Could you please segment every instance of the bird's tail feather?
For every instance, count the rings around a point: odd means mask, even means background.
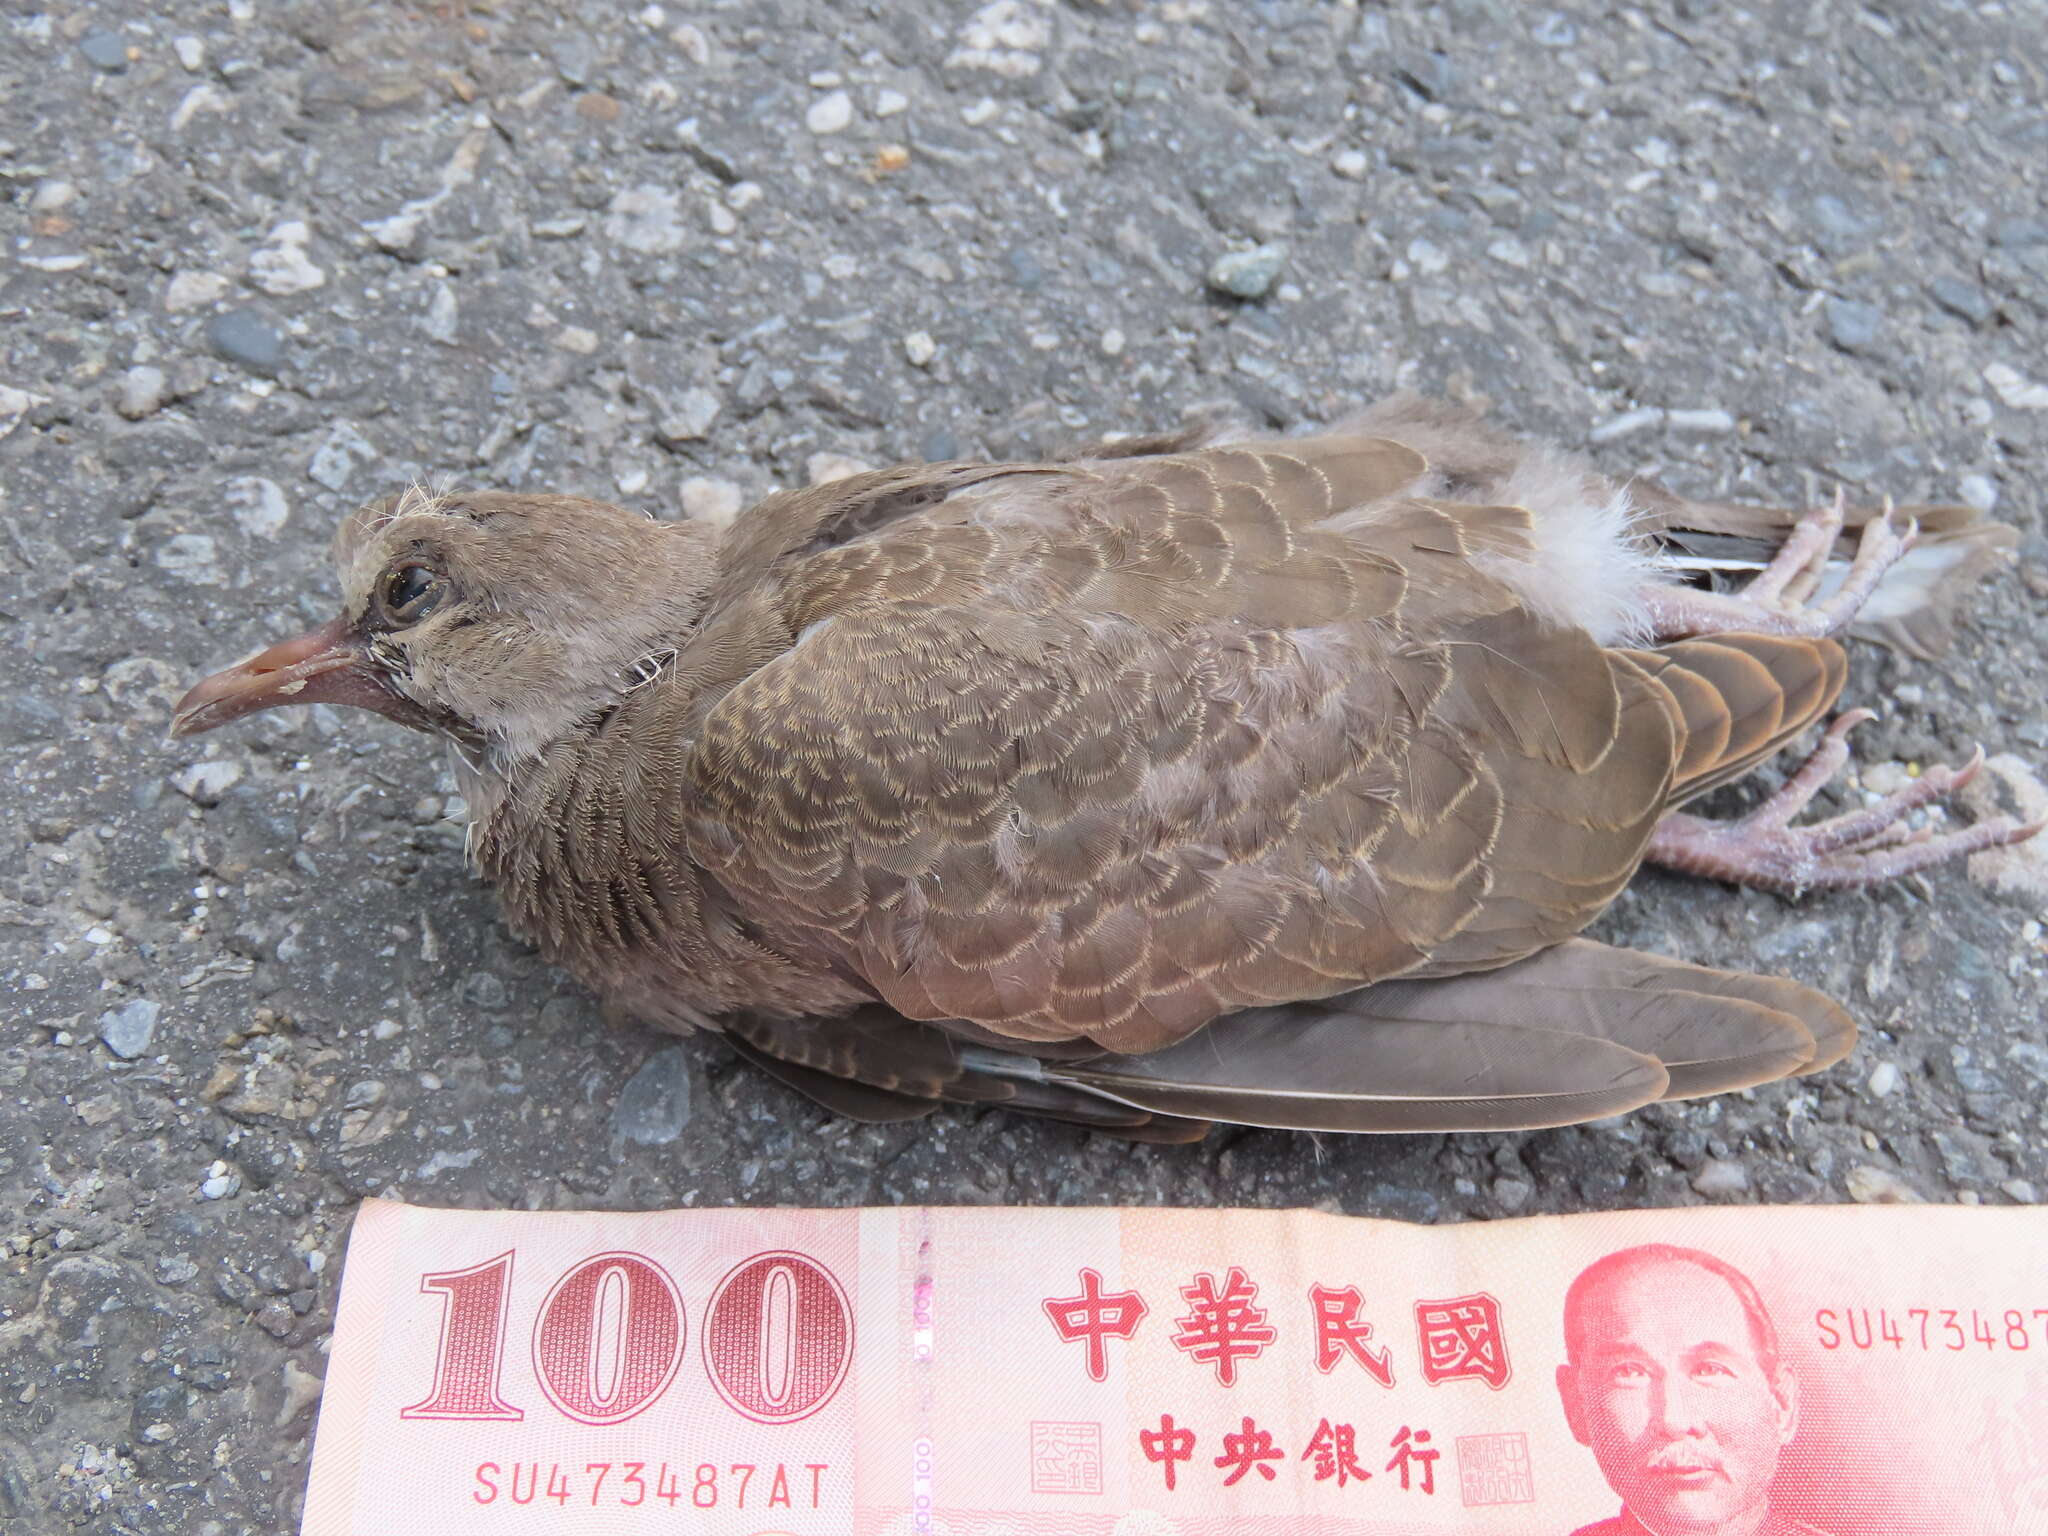
[[[1625,656],[1664,688],[1684,732],[1669,803],[1674,807],[1743,775],[1778,752],[1833,705],[1846,679],[1847,657],[1834,640],[1738,633],[1674,641],[1652,650],[1627,652]]]
[[[961,1062],[973,1072],[1081,1090],[1154,1114],[1319,1131],[1439,1132],[1523,1129],[1567,1124],[1622,1112],[1654,1100],[1724,1092],[1815,1069],[1840,1058],[1855,1036],[1849,1015],[1820,994],[1790,981],[1729,973],[1575,939],[1504,968],[1460,977],[1384,983],[1322,1002],[1252,1010],[1221,1020],[1179,1045],[1143,1056],[1055,1064],[969,1047]]]

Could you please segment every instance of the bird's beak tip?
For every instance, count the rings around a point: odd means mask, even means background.
[[[376,685],[364,673],[365,652],[346,620],[338,618],[325,626],[272,646],[242,662],[204,678],[181,699],[173,713],[169,734],[174,738],[190,737],[257,711],[289,703],[358,702],[357,694]]]

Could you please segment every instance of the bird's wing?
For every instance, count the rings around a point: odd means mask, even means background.
[[[1571,934],[1611,899],[1633,871],[1671,783],[1681,726],[1669,693],[1626,657],[1538,620],[1482,559],[1527,547],[1529,518],[1517,509],[1433,503],[1403,494],[1423,467],[1414,453],[1381,439],[1343,436],[1066,467],[1057,473],[992,481],[789,566],[773,592],[788,649],[741,680],[702,716],[686,765],[691,851],[770,941],[854,973],[911,1019],[962,1019],[1028,1041],[1087,1038],[1118,1051],[1151,1050],[1246,1006],[1328,996],[1407,971],[1497,966]]]
[[[1821,994],[1791,981],[1738,974],[1573,939],[1507,967],[1452,979],[1385,982],[1325,1000],[1249,1009],[1214,1023],[1197,1038],[1138,1057],[1067,1047],[1021,1053],[969,1026],[914,1023],[878,1005],[825,1021],[736,1017],[726,1027],[737,1049],[788,1084],[839,1113],[872,1122],[913,1118],[945,1100],[1036,1112],[1142,1140],[1193,1140],[1210,1120],[1325,1131],[1449,1131],[1533,1128],[1601,1117],[1651,1102],[1728,1091],[1831,1065],[1854,1043],[1849,1015]]]
[[[1077,1085],[1057,1084],[1006,1071],[986,1072],[973,1065],[981,1057],[1007,1067],[1011,1055],[976,1047],[973,1026],[955,1024],[951,1028],[908,1020],[877,1004],[834,1018],[781,1019],[746,1012],[726,1019],[722,1031],[735,1050],[790,1087],[839,1114],[870,1123],[886,1123],[926,1116],[942,1102],[981,1104],[1069,1121],[1137,1140],[1172,1143],[1199,1139],[1209,1124],[1143,1110]],[[1083,1047],[1079,1056],[1102,1054]]]
[[[733,524],[720,548],[719,573],[704,609],[713,618],[807,556],[869,536],[968,487],[996,479],[1025,479],[1058,473],[1056,466],[943,463],[889,467],[769,496]]]
[[[1498,970],[1444,980],[1387,982],[1327,1001],[1250,1010],[1219,1021],[1198,1038],[1143,1057],[1019,1064],[1013,1069],[1051,1086],[1088,1089],[1154,1114],[1293,1128],[1351,1131],[1503,1130],[1568,1124],[1667,1099],[1729,1091],[1830,1065],[1849,1050],[1856,1031],[1847,1014],[1824,996],[1794,982],[1730,973],[1575,939]],[[1002,1067],[970,1051],[968,1062],[983,1072]]]

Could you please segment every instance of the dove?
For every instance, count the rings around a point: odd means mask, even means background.
[[[772,495],[726,527],[666,520],[570,495],[412,490],[355,511],[336,535],[340,615],[197,684],[175,712],[179,735],[294,702],[356,705],[447,740],[469,805],[469,852],[519,934],[625,1014],[670,1031],[719,1030],[738,1053],[840,1115],[907,1121],[945,1102],[996,1105],[1149,1141],[1196,1140],[1215,1122],[1321,1131],[1462,1131],[1557,1126],[1821,1070],[1849,1052],[1855,1022],[1808,986],[1614,948],[1579,936],[1646,862],[1785,893],[1867,886],[2042,830],[2003,816],[1946,831],[1908,819],[1970,779],[1983,753],[1864,808],[1801,824],[1867,710],[1836,716],[1804,764],[1746,815],[1716,821],[1684,807],[1791,746],[1836,705],[1852,632],[1921,656],[1945,646],[1960,600],[2010,553],[2015,534],[1963,507],[1781,509],[1688,500],[1506,432],[1459,409],[1402,396],[1322,432],[1276,439],[1201,431],[1116,443],[1064,461],[903,465]]]

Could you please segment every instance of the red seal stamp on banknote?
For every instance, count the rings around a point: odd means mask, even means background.
[[[1461,1498],[1466,1507],[1527,1503],[1534,1501],[1533,1472],[1526,1433],[1501,1432],[1457,1437],[1454,1441]]]
[[[1060,1421],[1032,1421],[1030,1432],[1030,1485],[1033,1493],[1074,1494],[1098,1494],[1103,1491],[1102,1468],[1102,1426],[1096,1422]]]

